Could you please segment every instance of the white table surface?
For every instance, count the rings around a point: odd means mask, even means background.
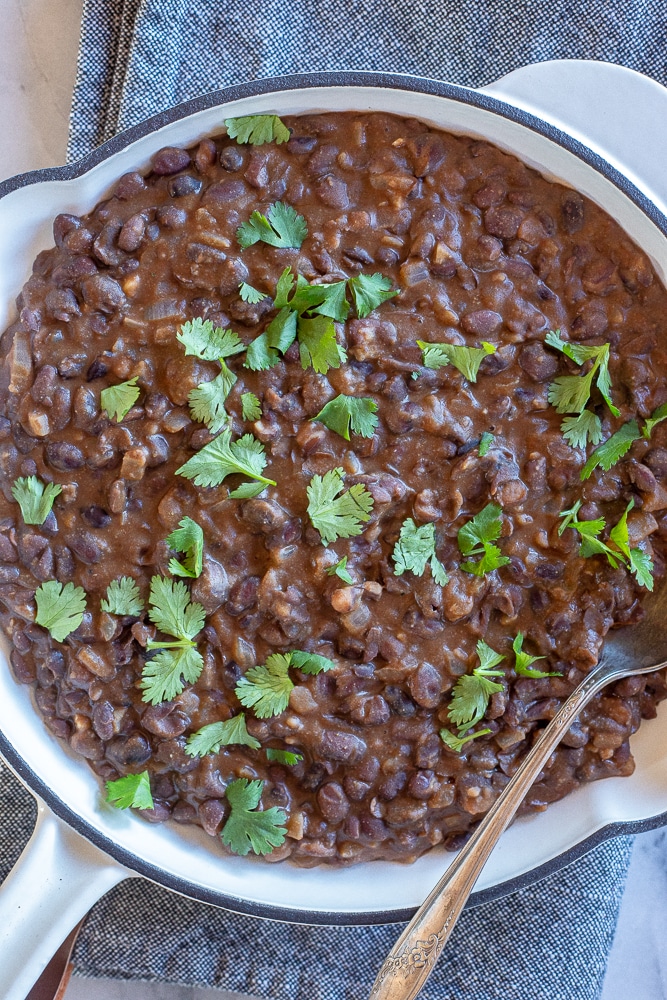
[[[0,180],[24,170],[64,163],[70,102],[76,69],[81,0],[0,0],[3,10],[0,43]],[[611,953],[602,1000],[647,1000],[667,1000],[667,952],[664,946],[667,929],[667,831],[660,830],[638,836],[614,945]],[[66,992],[65,1000],[214,1000],[241,996],[213,990],[73,978]]]

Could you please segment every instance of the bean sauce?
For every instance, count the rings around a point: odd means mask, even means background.
[[[640,621],[645,591],[623,565],[581,554],[575,529],[559,532],[560,514],[580,501],[579,518],[615,525],[627,507],[630,544],[653,560],[656,580],[664,573],[667,532],[667,422],[658,425],[610,468],[580,479],[587,452],[566,442],[548,390],[555,379],[588,371],[545,343],[548,330],[587,348],[609,343],[615,417],[594,385],[590,401],[604,439],[630,419],[644,420],[667,401],[667,296],[645,255],[599,207],[488,144],[385,114],[344,113],[289,118],[290,141],[251,147],[217,136],[190,150],[162,149],[146,177],[128,173],[88,216],[60,215],[54,222],[55,246],[39,256],[18,300],[19,319],[4,335],[1,379],[0,624],[14,646],[10,665],[18,682],[31,684],[44,721],[105,781],[148,769],[155,805],[146,818],[198,824],[218,840],[230,810],[224,790],[235,778],[261,779],[263,807],[280,806],[288,817],[286,842],[267,857],[306,866],[386,859],[410,862],[438,843],[456,850],[487,811],[560,703],[597,661],[607,630]],[[314,284],[382,273],[398,293],[361,318],[353,309],[336,334],[348,360],[323,374],[303,366],[294,348],[265,372],[244,367],[244,353],[226,359],[237,379],[226,401],[233,439],[251,432],[265,447],[270,485],[258,498],[230,499],[228,485],[201,488],[175,472],[213,437],[188,409],[189,393],[219,371],[217,364],[186,355],[175,334],[197,316],[236,332],[246,347],[270,325],[278,279],[288,266]],[[145,614],[121,618],[99,609],[111,580],[134,577],[146,602],[152,576],[170,576],[167,537],[187,515],[203,527],[203,573],[187,583],[207,617],[196,643],[205,663],[199,679],[171,700],[154,706],[143,701],[140,681],[155,629]],[[586,781],[633,773],[629,739],[667,693],[663,674],[610,686],[582,712],[532,789],[522,810],[539,812]],[[233,745],[200,759],[184,752],[190,734],[242,711],[235,689],[243,674],[275,652],[316,651],[336,664],[317,676],[293,669],[288,709],[264,720],[246,708],[248,730],[262,748]],[[345,488],[361,483],[373,498],[372,514],[360,534],[324,545],[308,516],[307,484],[335,467],[345,471]],[[479,640],[504,657],[476,736],[456,751],[439,734],[455,730],[449,711],[457,681],[477,667]],[[35,622],[35,590],[50,579],[84,588],[88,607],[81,625],[61,643]],[[480,576],[464,569],[457,531],[491,502],[502,508],[501,567]],[[306,219],[308,234],[300,249],[238,244],[237,227],[280,200]],[[433,527],[437,557],[449,579],[396,572],[394,548],[407,518]],[[313,418],[338,393],[373,399],[379,420],[373,436],[345,438]],[[26,525],[9,489],[15,478],[33,475],[63,487],[43,525]],[[452,366],[426,369],[418,341],[492,347],[473,382]],[[137,377],[138,401],[119,423],[101,406],[101,390]],[[519,633],[541,672],[545,677],[517,675],[512,643]],[[249,391],[261,401],[260,419],[243,419],[241,395]],[[299,754],[293,766],[267,760],[267,746]],[[241,300],[242,281],[263,293],[259,303]],[[344,556],[351,584],[331,571]]]

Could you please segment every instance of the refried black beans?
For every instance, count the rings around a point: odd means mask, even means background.
[[[226,850],[230,782],[259,779],[261,809],[282,820],[278,846],[265,857],[310,866],[385,858],[409,863],[435,844],[456,850],[494,801],[563,699],[596,663],[607,630],[639,622],[646,593],[609,533],[627,511],[628,546],[663,576],[667,535],[667,423],[644,424],[667,399],[667,296],[647,259],[612,219],[580,194],[554,183],[483,141],[446,134],[387,114],[342,113],[286,118],[290,141],[251,146],[224,136],[156,154],[149,174],[127,173],[89,216],[59,215],[54,224],[55,247],[40,254],[18,300],[19,318],[3,335],[0,395],[0,622],[12,645],[11,666],[18,681],[32,686],[45,723],[107,782],[147,772],[153,801],[145,819],[201,825]],[[629,738],[667,693],[663,674],[627,679],[605,690],[581,713],[528,796],[523,811],[540,811],[586,781],[633,772]],[[277,318],[277,282],[287,267],[310,285],[379,274],[396,294],[366,311],[345,285],[350,314],[335,327],[343,363],[316,372],[297,341],[274,349],[274,367],[251,371],[245,350]],[[147,644],[175,641],[148,617],[151,580],[181,581],[206,617],[193,642],[204,663],[195,682],[181,677],[177,696],[150,704],[141,681],[156,654]],[[597,440],[575,448],[562,433],[563,414],[550,401],[550,386],[565,375],[585,379],[598,354],[580,362],[546,342],[550,330],[571,346],[609,347],[610,409],[593,378],[587,407],[601,442],[635,419],[638,438],[616,462],[580,478]],[[265,477],[277,483],[252,498],[229,497],[249,476],[230,475],[218,486],[202,486],[176,472],[220,433],[233,442],[251,434],[266,455]],[[224,402],[230,421],[212,433],[189,410],[189,394],[221,373],[222,363],[188,354],[176,335],[198,318],[200,330],[233,330],[244,347],[223,362],[237,378]],[[359,534],[325,543],[308,510],[311,483],[340,468],[340,488],[373,498]],[[289,706],[265,718],[238,699],[246,673],[294,649],[328,658],[328,669],[289,668]],[[79,626],[59,642],[37,621],[36,590],[52,581],[83,588],[86,608]],[[239,243],[238,228],[279,201],[304,218],[308,233],[299,248]],[[378,423],[371,436],[339,433],[315,416],[338,395],[374,401]],[[451,709],[463,676],[479,677],[479,640],[500,656],[477,718],[456,722]],[[203,569],[197,577],[172,577],[169,560],[186,558],[165,541],[187,516],[203,529]],[[199,757],[187,751],[194,732],[242,713],[254,746],[233,743]],[[42,524],[26,524],[11,485],[30,476],[63,487]],[[464,555],[458,531],[484,510],[500,520],[491,569],[474,572],[485,551]],[[487,349],[474,380],[452,364],[428,368],[418,341]],[[431,535],[436,561],[398,573],[396,546],[406,520]],[[123,576],[137,581],[143,611],[126,616],[100,610],[110,582]],[[104,410],[101,391],[136,379],[137,399],[121,420]],[[612,554],[581,554],[577,524],[605,518],[596,535]],[[516,638],[536,661],[517,673]],[[254,393],[262,409],[244,420],[245,393]],[[268,760],[267,749],[294,752],[297,763]]]

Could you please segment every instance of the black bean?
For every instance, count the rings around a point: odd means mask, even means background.
[[[200,179],[188,174],[183,174],[171,180],[168,185],[169,194],[174,198],[200,194],[204,183]]]
[[[415,703],[399,687],[392,685],[387,685],[384,690],[384,697],[394,713],[401,717],[410,717],[414,715],[416,711]]]
[[[341,785],[336,782],[328,782],[320,787],[317,793],[317,802],[321,813],[324,819],[329,823],[337,825],[343,821],[349,812],[349,802]]]
[[[51,467],[59,471],[66,472],[81,468],[85,463],[83,452],[76,445],[66,442],[49,442],[45,448],[45,456],[48,463]]]
[[[189,153],[185,150],[171,147],[166,147],[157,153],[153,160],[152,169],[154,173],[161,176],[173,174],[185,169],[189,166],[191,161]]]
[[[66,322],[70,322],[72,318],[80,315],[80,308],[76,297],[71,288],[54,288],[48,292],[45,298],[46,313],[54,319]]]
[[[147,738],[139,733],[135,733],[131,735],[122,735],[115,738],[106,745],[106,756],[111,762],[120,769],[127,767],[139,767],[148,762],[151,756],[151,746]]]
[[[131,172],[122,176],[115,186],[114,191],[115,197],[121,200],[129,200],[145,189],[146,185],[143,177],[137,172]]]
[[[129,218],[124,224],[118,236],[118,245],[122,250],[130,253],[135,251],[140,247],[145,235],[146,227],[146,220],[143,214],[137,213]]]
[[[81,516],[85,522],[94,528],[103,528],[108,526],[112,521],[112,517],[101,507],[96,505],[92,505],[81,509]]]
[[[202,198],[202,204],[209,206],[223,206],[241,200],[248,190],[243,180],[231,179],[230,180],[222,181],[212,185],[207,189]]]
[[[568,191],[563,196],[561,204],[561,217],[564,230],[569,234],[574,234],[582,229],[584,222],[584,201],[582,197],[578,192],[572,191]]]
[[[89,366],[86,375],[86,381],[90,382],[96,379],[106,376],[109,370],[107,361],[109,360],[98,356]]]
[[[159,224],[173,230],[183,227],[187,221],[187,214],[185,210],[174,205],[169,205],[159,208],[156,214],[156,217]],[[151,238],[150,226],[147,230],[147,235]],[[152,238],[156,238],[159,233],[158,229]]]
[[[427,708],[433,708],[439,703],[443,685],[441,675],[435,667],[428,663],[423,663],[418,668],[416,672],[410,676],[408,683],[411,696],[418,705]]]
[[[333,730],[325,730],[322,734],[318,744],[318,752],[326,759],[340,761],[355,761],[366,752],[366,743],[360,738],[351,733]]]
[[[228,172],[234,172],[238,171],[243,167],[244,161],[244,157],[242,151],[236,146],[230,145],[221,150],[219,158],[220,165]]]
[[[125,306],[126,302],[126,297],[119,283],[114,279],[106,275],[95,275],[84,280],[82,284],[82,294],[87,305],[104,313],[113,314]]]

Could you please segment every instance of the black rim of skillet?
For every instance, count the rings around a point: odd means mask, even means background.
[[[666,237],[667,217],[629,180],[606,161],[580,142],[539,118],[486,94],[448,83],[407,75],[358,72],[332,72],[327,73],[299,74],[263,79],[214,91],[185,102],[149,118],[112,138],[76,162],[59,167],[30,171],[0,182],[0,198],[31,184],[77,178],[139,139],[195,113],[244,98],[271,93],[316,88],[343,87],[367,87],[438,96],[486,110],[544,136],[594,168],[630,199]],[[0,753],[20,780],[46,803],[55,814],[86,839],[129,869],[182,895],[235,912],[262,918],[309,925],[364,925],[405,922],[414,914],[415,908],[394,908],[382,911],[331,912],[290,908],[258,903],[203,886],[172,874],[124,849],[87,822],[70,806],[61,800],[27,764],[0,730]],[[616,822],[607,825],[555,857],[523,874],[472,894],[467,905],[474,906],[494,901],[556,873],[607,840],[667,826],[667,812],[643,820]]]

